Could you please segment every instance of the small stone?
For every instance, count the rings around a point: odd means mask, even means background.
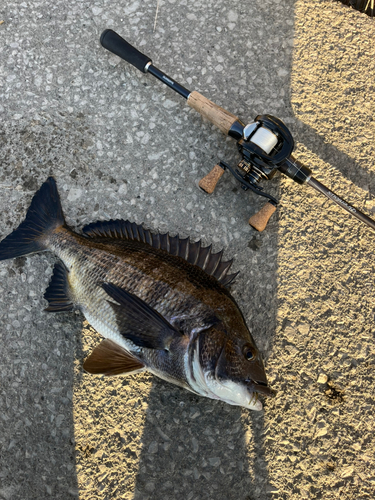
[[[63,414],[59,414],[56,418],[55,423],[57,427],[60,427],[65,417]]]
[[[306,324],[301,324],[298,326],[298,330],[302,335],[306,335],[308,334],[310,329],[310,325]]]
[[[82,194],[82,190],[78,188],[71,188],[68,195],[68,200],[72,202],[76,201],[80,198]]]
[[[341,478],[347,478],[352,476],[354,471],[354,466],[347,466],[349,467],[344,467],[341,472]]]
[[[152,482],[148,482],[145,486],[145,490],[150,493],[154,491],[155,487],[155,483],[151,481]]]
[[[268,493],[272,493],[277,494],[279,491],[280,490],[276,487],[272,485],[268,485],[267,487],[266,485],[266,492]]]
[[[327,433],[327,428],[322,428],[318,430],[316,434],[316,437],[321,437],[326,435]]]
[[[148,453],[153,454],[155,454],[158,450],[158,443],[156,441],[152,441],[154,442],[151,442],[148,449]]]
[[[295,330],[294,328],[289,326],[285,328],[284,334],[288,341],[291,342],[296,339],[295,338],[296,334],[295,335]]]
[[[197,411],[193,414],[192,414],[190,418],[193,419],[194,419],[200,416],[200,412],[198,411]]]
[[[317,381],[319,384],[323,384],[327,383],[328,379],[328,376],[323,373],[320,373]]]
[[[320,421],[317,425],[317,430],[315,438],[316,437],[321,437],[326,435],[328,431],[328,426],[326,422],[324,421]]]
[[[127,184],[124,183],[120,185],[118,192],[119,195],[123,195],[127,194]]]
[[[311,421],[314,421],[316,416],[317,410],[315,407],[316,406],[311,406],[311,407],[306,409],[306,413],[307,415]]]
[[[197,453],[199,446],[198,441],[194,436],[192,439],[192,449],[193,453]]]
[[[277,71],[277,75],[281,77],[284,77],[288,75],[288,70],[284,68],[282,68]]]

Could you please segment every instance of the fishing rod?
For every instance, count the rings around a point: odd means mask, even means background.
[[[271,216],[275,212],[278,201],[272,196],[266,193],[260,185],[261,180],[271,180],[278,171],[300,184],[307,184],[340,206],[349,213],[375,230],[375,221],[354,207],[314,178],[310,169],[292,156],[294,142],[291,132],[281,120],[269,114],[256,116],[253,122],[244,124],[238,117],[217,105],[196,91],[191,91],[187,89],[153,65],[151,59],[139,51],[111,29],[107,29],[101,34],[100,41],[103,47],[120,57],[144,73],[149,73],[186,99],[189,106],[194,109],[216,126],[225,134],[235,139],[242,158],[236,169],[221,160],[209,173],[199,181],[199,187],[208,194],[212,193],[226,169],[238,180],[245,191],[249,189],[268,200],[261,210],[249,218],[249,224],[260,232],[264,230]]]

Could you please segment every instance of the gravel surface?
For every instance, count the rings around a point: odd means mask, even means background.
[[[241,271],[232,289],[263,355],[269,380],[278,393],[259,413],[200,398],[146,374],[108,379],[83,373],[82,362],[101,339],[79,313],[47,314],[43,297],[56,258],[47,253],[0,262],[0,499],[159,500],[373,499],[375,490],[374,389],[374,232],[307,186],[299,186],[279,176],[264,186],[267,192],[281,199],[280,207],[263,233],[258,233],[246,224],[249,217],[263,206],[264,200],[242,190],[226,173],[214,194],[208,197],[196,185],[220,158],[235,165],[238,159],[235,143],[206,122],[179,97],[149,75],[144,75],[100,47],[99,37],[104,28],[112,28],[152,58],[155,65],[192,90],[196,90],[246,121],[266,112],[284,120],[296,138],[296,157],[311,167],[316,178],[375,219],[374,113],[375,109],[375,23],[371,18],[334,1],[222,0],[83,1],[9,0],[0,9],[0,136],[0,237],[4,237],[22,221],[36,188],[51,174],[56,178],[68,224],[76,228],[99,219],[124,218],[163,232],[199,239],[236,260],[232,269]]]

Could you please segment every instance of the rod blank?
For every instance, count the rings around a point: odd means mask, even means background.
[[[314,178],[312,177],[305,182],[309,185],[333,201],[355,217],[366,224],[374,230],[375,230],[375,221],[348,203]]]

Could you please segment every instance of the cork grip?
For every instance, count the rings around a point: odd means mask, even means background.
[[[236,116],[218,106],[208,99],[202,95],[195,91],[190,93],[187,101],[189,106],[198,111],[201,115],[219,128],[223,133],[228,134],[229,131],[234,122],[239,120]]]
[[[225,171],[220,165],[216,164],[210,172],[206,176],[201,179],[199,183],[199,187],[207,193],[212,194],[219,180],[224,173]]]
[[[262,209],[251,217],[250,217],[249,221],[248,221],[250,225],[260,232],[264,230],[266,227],[269,220],[271,216],[276,210],[276,206],[268,202]]]

